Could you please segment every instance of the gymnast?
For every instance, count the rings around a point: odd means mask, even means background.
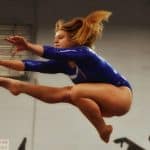
[[[132,88],[130,84],[124,76],[120,74],[117,70],[102,57],[95,52],[93,47],[97,38],[102,36],[103,26],[103,21],[107,21],[112,13],[108,11],[98,10],[91,13],[85,17],[77,17],[70,20],[69,21],[59,20],[56,23],[55,29],[54,46],[46,45],[40,45],[32,43],[25,38],[21,36],[10,36],[5,39],[16,47],[13,53],[15,54],[24,50],[29,51],[39,56],[48,59],[46,60],[0,60],[0,65],[8,68],[20,71],[29,71],[45,73],[63,73],[67,75],[71,79],[74,84],[69,86],[61,87],[54,87],[38,85],[22,81],[4,77],[0,77],[0,86],[9,90],[13,95],[17,95],[22,93],[27,94],[40,100],[47,103],[68,103],[73,105],[77,107],[83,113],[96,129],[100,137],[104,142],[108,143],[113,129],[112,125],[106,124],[104,117],[122,116],[127,113],[130,109],[131,104],[133,99]]]

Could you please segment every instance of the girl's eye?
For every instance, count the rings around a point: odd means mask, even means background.
[[[60,36],[59,39],[63,39],[63,36]]]

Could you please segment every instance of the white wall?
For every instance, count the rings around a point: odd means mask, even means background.
[[[13,96],[7,91],[4,89],[0,88],[0,93],[1,97],[0,102],[0,119],[1,117],[0,124],[0,139],[9,139],[10,145],[10,149],[15,150],[17,149],[21,142],[24,137],[27,137],[27,143],[28,141],[27,148],[27,149],[31,149],[32,145],[33,126],[33,113],[33,99],[30,97],[25,95],[21,95],[17,97]]]

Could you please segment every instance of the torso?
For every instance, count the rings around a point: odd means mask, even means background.
[[[88,48],[87,48],[86,52],[88,56],[87,60],[81,61],[68,61],[68,65],[70,69],[69,70],[69,75],[74,83],[79,83],[92,82],[96,82],[109,83],[118,86],[128,86],[130,89],[131,87],[129,83],[125,78],[125,77],[120,74],[119,73],[119,72],[110,65],[105,59],[98,55],[92,50]]]

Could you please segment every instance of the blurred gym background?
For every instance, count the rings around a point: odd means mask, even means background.
[[[15,57],[11,56],[10,51],[14,48],[2,39],[7,36],[19,34],[24,36],[33,42],[41,44],[52,44],[54,33],[54,26],[56,21],[61,18],[68,19],[79,16],[86,16],[89,12],[100,9],[112,11],[113,14],[108,23],[104,23],[104,30],[102,39],[97,40],[96,47],[96,51],[105,58],[130,81],[133,87],[134,95],[133,104],[129,113],[122,117],[107,118],[106,121],[114,126],[114,130],[109,144],[106,144],[101,141],[96,131],[84,116],[80,113],[78,109],[68,104],[45,104],[29,96],[22,94],[16,97],[11,95],[7,90],[0,88],[0,140],[4,140],[9,141],[9,150],[16,150],[18,145],[25,136],[27,139],[26,150],[83,150],[97,150],[101,149],[106,150],[118,150],[123,149],[126,150],[133,146],[132,150],[135,150],[135,145],[140,146],[137,150],[146,149],[150,149],[150,143],[149,139],[150,133],[150,119],[149,115],[150,111],[150,98],[149,94],[150,84],[150,14],[150,0],[128,0],[124,1],[116,0],[111,1],[101,0],[77,0],[73,1],[67,0],[60,1],[56,0],[1,0],[0,9],[0,59],[13,59],[36,58],[32,54],[28,53],[19,54]],[[69,78],[62,74],[53,75],[47,74],[24,72],[16,72],[0,67],[0,76],[7,76],[34,83],[50,86],[58,86],[73,85]],[[124,143],[122,148],[120,146],[120,140]],[[120,138],[118,144],[113,141]]]

